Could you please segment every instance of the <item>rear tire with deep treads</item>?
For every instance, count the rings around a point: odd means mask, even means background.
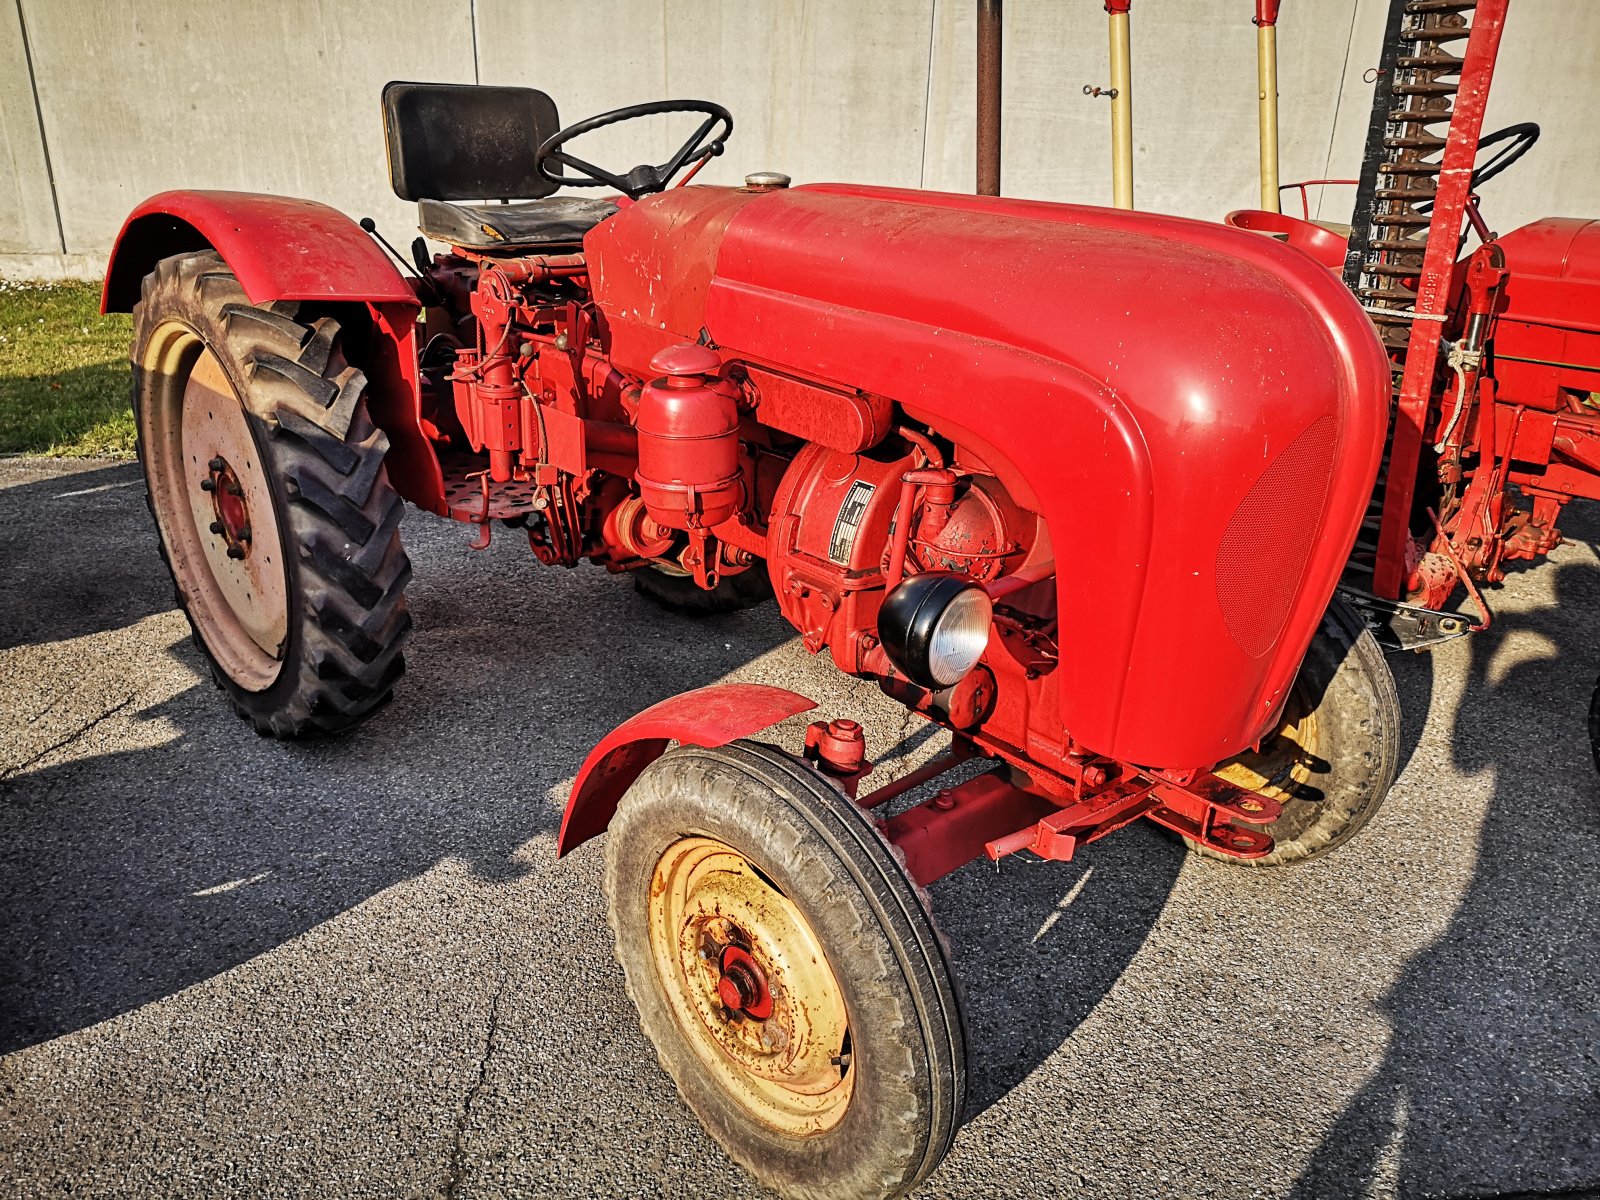
[[[411,570],[397,531],[404,507],[383,470],[388,441],[366,412],[364,375],[344,358],[339,321],[293,301],[254,306],[219,255],[206,250],[163,259],[145,280],[134,312],[133,407],[152,514],[196,645],[237,712],[261,734],[282,738],[335,733],[355,725],[387,701],[405,665],[400,649],[412,624],[403,595]],[[237,540],[197,506],[217,502],[194,493],[206,468],[206,425],[192,408],[198,395],[218,428],[233,421],[228,488],[250,506],[239,560],[254,556],[262,574],[241,584],[224,579],[230,567],[214,539]],[[279,589],[267,617],[239,611],[240,598]],[[243,412],[222,412],[231,399]],[[241,623],[250,626],[250,637],[237,636]]]
[[[662,608],[689,616],[709,616],[731,613],[758,606],[773,597],[772,585],[764,562],[739,572],[721,577],[715,588],[708,590],[700,587],[691,575],[648,565],[630,572],[637,592]]]

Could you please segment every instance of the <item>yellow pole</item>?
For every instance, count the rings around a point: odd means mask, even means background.
[[[1277,55],[1275,24],[1258,22],[1257,27],[1259,140],[1260,144],[1260,208],[1272,212],[1280,212]]]
[[[1110,70],[1112,131],[1113,205],[1125,209],[1134,208],[1132,130],[1132,109],[1129,4],[1108,0]]]

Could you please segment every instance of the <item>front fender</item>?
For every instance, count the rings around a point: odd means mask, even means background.
[[[815,706],[815,702],[789,690],[762,684],[723,684],[688,691],[659,702],[618,725],[591,750],[575,780],[558,837],[557,852],[560,857],[606,829],[624,793],[650,763],[665,751],[670,741],[703,747],[719,746],[750,735]]]
[[[303,199],[242,192],[193,190],[165,192],[146,200],[131,213],[117,239],[107,271],[101,312],[129,312],[139,298],[141,281],[162,257],[212,247],[227,261],[253,305],[264,305],[276,300],[316,300],[419,304],[415,291],[375,242],[351,218],[324,204]]]

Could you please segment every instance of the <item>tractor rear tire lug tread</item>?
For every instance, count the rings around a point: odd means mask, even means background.
[[[630,572],[636,592],[661,608],[691,617],[702,617],[728,614],[761,605],[774,596],[765,562],[757,562],[737,574],[724,575],[713,590],[702,589],[689,575],[670,573],[653,566],[642,567]]]
[[[192,639],[237,713],[265,737],[288,738],[337,734],[364,720],[389,700],[405,665],[401,648],[413,624],[403,596],[412,571],[397,531],[404,507],[382,467],[389,440],[365,412],[365,374],[342,359],[339,322],[325,315],[308,324],[298,320],[301,304],[287,300],[254,307],[217,254],[204,251],[163,259],[141,284],[141,301],[135,309],[134,406],[144,460],[139,353],[149,332],[169,318],[184,322],[213,351],[244,405],[278,513],[289,592],[289,633],[278,678],[260,693],[243,690],[219,667],[191,617]],[[175,597],[188,615],[182,584],[175,577]],[[172,565],[163,539],[159,538],[163,560]]]

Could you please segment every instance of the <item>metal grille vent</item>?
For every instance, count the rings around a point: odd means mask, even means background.
[[[1332,415],[1317,420],[1284,449],[1255,482],[1230,519],[1216,555],[1216,585],[1219,605],[1229,632],[1244,652],[1254,658],[1265,656],[1279,639],[1313,546],[1321,532],[1323,513],[1332,479],[1332,461],[1337,425]]]

